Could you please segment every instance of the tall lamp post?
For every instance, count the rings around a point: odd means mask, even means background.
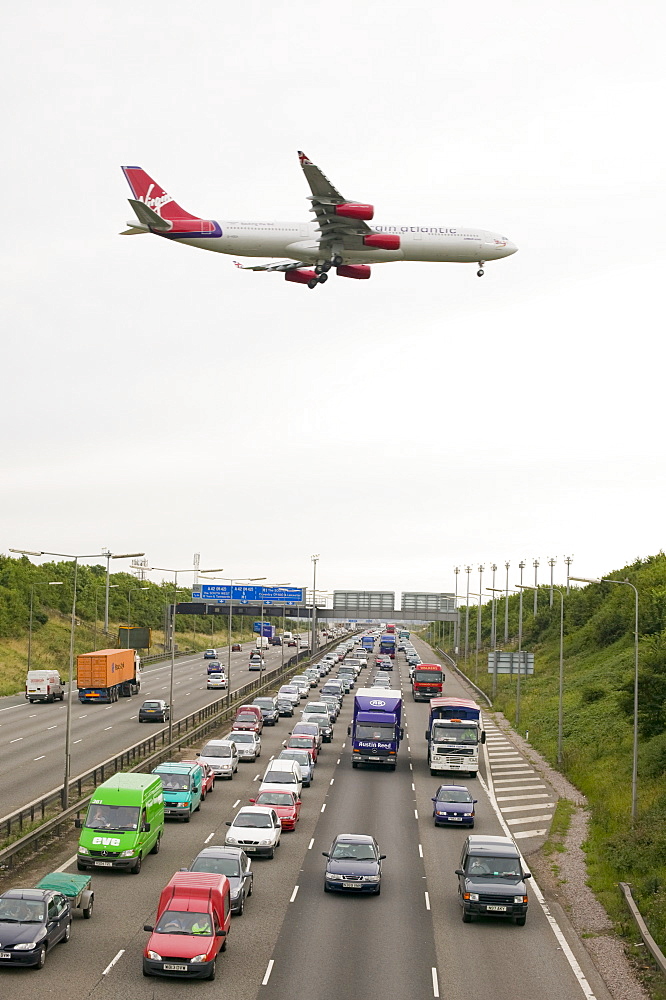
[[[316,577],[317,563],[320,557],[319,553],[311,556],[311,560],[313,564],[313,601],[312,624],[311,654],[313,658],[316,654],[317,646],[316,621]]]
[[[597,579],[568,576],[568,580],[589,583],[606,583],[630,586],[634,592],[634,692],[633,719],[632,781],[631,810],[632,825],[637,820],[637,777],[638,755],[638,739],[639,649],[638,639],[639,635],[639,600],[637,588],[628,580],[618,580],[607,578]]]
[[[523,615],[523,572],[526,564],[522,559],[519,564],[520,573],[519,608],[519,623],[518,646],[518,670],[516,694],[516,728],[518,728],[520,721],[521,674],[522,666],[522,637]]]
[[[481,646],[482,628],[481,629],[482,621],[482,595],[483,591],[482,582],[484,566],[479,564],[479,587],[476,636],[475,661],[475,682],[478,678],[478,663],[479,651]]]
[[[175,665],[175,626],[176,614],[177,592],[178,588],[177,579],[179,573],[210,573],[221,572],[223,568],[206,570],[201,570],[197,567],[189,567],[182,569],[178,569],[158,567],[146,567],[146,571],[156,571],[161,572],[174,573],[174,597],[170,627],[171,666],[170,673],[169,706],[169,730],[168,735],[169,743],[172,743],[173,725],[173,696]]]
[[[127,643],[126,648],[129,648],[129,632],[132,626],[131,623],[131,597],[132,593],[140,591],[146,591],[151,588],[147,586],[142,587],[132,588],[128,591],[128,625],[126,631],[126,641]]]
[[[109,600],[110,578],[110,559],[138,558],[144,556],[144,552],[121,554],[112,554],[109,549],[104,549],[102,553],[103,557],[107,559],[106,580],[104,628],[104,633],[108,635],[109,615]]]
[[[99,587],[94,587],[95,603],[95,611],[94,634],[94,645],[97,649],[97,631],[98,609],[98,599]],[[110,584],[108,589],[115,589],[119,588],[119,584]]]
[[[456,611],[456,620],[454,623],[454,654],[457,655],[459,647],[459,626],[460,628],[459,614],[457,614],[458,606],[458,576],[460,572],[460,567],[456,565],[454,568],[455,580],[455,587],[454,608]]]
[[[38,586],[58,586],[63,585],[62,581],[47,581],[42,582],[36,582],[30,585],[30,605],[29,628],[28,654],[27,661],[27,669],[30,670],[31,664],[31,648],[33,619],[33,610],[34,588]]]
[[[72,695],[74,668],[74,648],[76,621],[76,594],[78,566],[78,560],[107,557],[107,552],[81,555],[74,555],[55,552],[23,550],[10,548],[9,551],[28,556],[53,556],[70,560],[74,563],[73,595],[72,604],[70,638],[68,691],[66,721],[65,746],[64,778],[62,796],[62,809],[67,810],[69,803],[70,756],[71,734]],[[115,556],[108,554],[108,558],[123,558],[123,556]]]
[[[465,571],[467,575],[466,596],[465,630],[464,655],[465,662],[468,656],[469,636],[469,599],[470,593],[469,589],[470,583],[470,575],[472,568],[471,566],[466,566]]]

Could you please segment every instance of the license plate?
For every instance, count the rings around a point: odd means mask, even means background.
[[[487,905],[486,908],[487,911],[500,912],[507,912],[507,906],[497,905]]]
[[[188,971],[188,965],[171,964],[165,963],[163,966],[164,971],[184,972]]]
[[[461,817],[457,817],[449,816],[448,819],[453,822],[461,822],[462,820],[462,818]]]
[[[95,866],[108,867],[112,867],[113,863],[109,861],[96,861],[94,862]]]
[[[346,888],[355,889],[359,889],[363,887],[363,883],[361,882],[345,882],[344,885]]]
[[[8,960],[12,957],[11,953],[1,952],[0,953],[0,959],[4,959]]]
[[[244,845],[242,849],[247,853],[255,852],[257,848],[253,846],[245,845]]]

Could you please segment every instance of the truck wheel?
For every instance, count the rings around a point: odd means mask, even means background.
[[[139,874],[141,870],[142,864],[142,859],[140,854],[134,865],[131,869],[130,867],[130,872],[135,875]]]
[[[92,893],[87,907],[83,911],[83,915],[84,919],[89,919],[92,917],[94,904],[94,895]]]
[[[77,859],[77,870],[81,872],[83,872],[87,871],[87,867],[79,861]]]
[[[191,819],[191,814],[192,813],[188,812],[187,816],[185,816],[183,821],[186,823],[189,823]]]
[[[151,849],[150,853],[155,855],[159,853],[161,844],[161,838],[159,835],[155,843]]]
[[[64,692],[61,692],[59,698],[60,701],[62,702],[64,699]]]
[[[34,699],[30,698],[29,701],[30,704],[34,704]]]
[[[437,773],[436,769],[430,768],[430,774],[431,776],[435,776]]]

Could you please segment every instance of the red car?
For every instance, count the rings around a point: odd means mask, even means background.
[[[294,749],[307,749],[311,754],[316,764],[318,752],[316,739],[312,736],[304,735],[291,735],[284,743],[285,748]]]
[[[202,771],[202,800],[204,800],[207,794],[211,793],[214,789],[215,781],[215,774],[210,765],[200,760],[185,760],[181,763],[193,764],[196,763]]]
[[[261,806],[267,806],[273,808],[277,814],[282,824],[282,830],[295,830],[298,821],[300,816],[301,800],[293,791],[287,788],[275,788],[268,791],[261,792],[256,799],[249,799],[251,803]]]
[[[233,645],[232,643],[231,651],[234,652],[238,652],[242,651],[242,645],[239,643],[234,643]]]
[[[260,734],[263,728],[263,719],[258,719],[254,713],[241,709],[237,714],[232,724],[232,729],[238,731],[248,730]]]

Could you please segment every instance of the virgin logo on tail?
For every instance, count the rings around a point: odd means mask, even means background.
[[[154,183],[151,183],[145,195],[146,196],[140,196],[136,199],[142,202],[155,211],[160,216],[162,206],[170,203],[174,200],[168,194],[164,193],[161,196],[151,197],[151,193],[156,186]]]

